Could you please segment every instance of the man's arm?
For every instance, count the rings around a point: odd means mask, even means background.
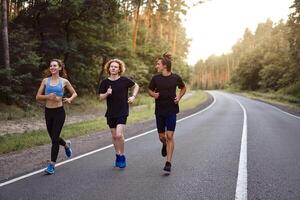
[[[186,86],[183,86],[180,90],[178,95],[175,97],[174,101],[177,105],[179,101],[180,101],[182,97],[182,95],[183,97],[186,92]]]

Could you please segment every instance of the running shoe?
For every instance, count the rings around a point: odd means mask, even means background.
[[[45,173],[50,174],[48,175],[54,174],[55,170],[55,168],[54,164],[50,163],[48,163],[46,170],[45,168]]]
[[[117,154],[116,154],[115,167],[119,167],[120,165],[120,158],[121,156]]]
[[[161,155],[164,157],[168,156],[167,155],[167,147],[165,143],[163,143],[161,151]]]
[[[125,168],[126,166],[126,159],[125,155],[121,155],[120,158],[119,168]]]
[[[68,158],[70,158],[72,156],[71,141],[67,140],[69,141],[66,141],[67,146],[65,148],[65,153]]]
[[[171,172],[171,163],[167,161],[163,170],[169,172]]]

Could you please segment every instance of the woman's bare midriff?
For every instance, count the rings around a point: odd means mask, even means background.
[[[46,107],[49,108],[53,108],[62,107],[63,105],[62,101],[62,97],[57,97],[57,100],[53,101],[55,100],[47,100],[46,103]]]

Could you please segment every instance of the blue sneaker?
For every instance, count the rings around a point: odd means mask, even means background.
[[[72,141],[66,141],[67,145],[67,147],[65,147],[65,153],[68,158],[70,158],[72,155],[71,142]]]
[[[50,163],[49,162],[45,171],[45,173],[50,174],[48,175],[54,174],[55,170],[55,168],[54,164]]]
[[[120,156],[120,159],[119,168],[125,168],[126,166],[126,159],[125,155],[121,155],[123,156]]]
[[[117,154],[116,154],[115,167],[119,167],[120,163],[120,158],[121,156]]]

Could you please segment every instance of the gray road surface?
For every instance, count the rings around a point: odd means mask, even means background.
[[[245,192],[248,198],[252,200],[261,199],[300,199],[300,119],[284,113],[267,104],[238,96],[219,92],[211,92],[215,98],[214,104],[207,110],[182,121],[177,124],[175,135],[175,150],[171,175],[166,175],[162,170],[165,160],[160,155],[161,146],[155,131],[129,141],[125,145],[128,164],[127,168],[123,170],[114,168],[114,151],[111,147],[88,156],[73,161],[57,167],[55,175],[49,176],[40,173],[0,187],[0,200],[21,199],[36,200],[49,199],[76,199],[81,200],[104,199],[119,200],[135,199],[140,200],[145,199],[156,200],[170,199],[175,200],[204,199],[217,200],[234,199],[240,195],[236,193],[237,181],[239,174],[242,132],[244,124],[244,113],[237,100],[245,107],[247,118],[247,158],[246,168],[247,172],[244,178],[247,185]]]

